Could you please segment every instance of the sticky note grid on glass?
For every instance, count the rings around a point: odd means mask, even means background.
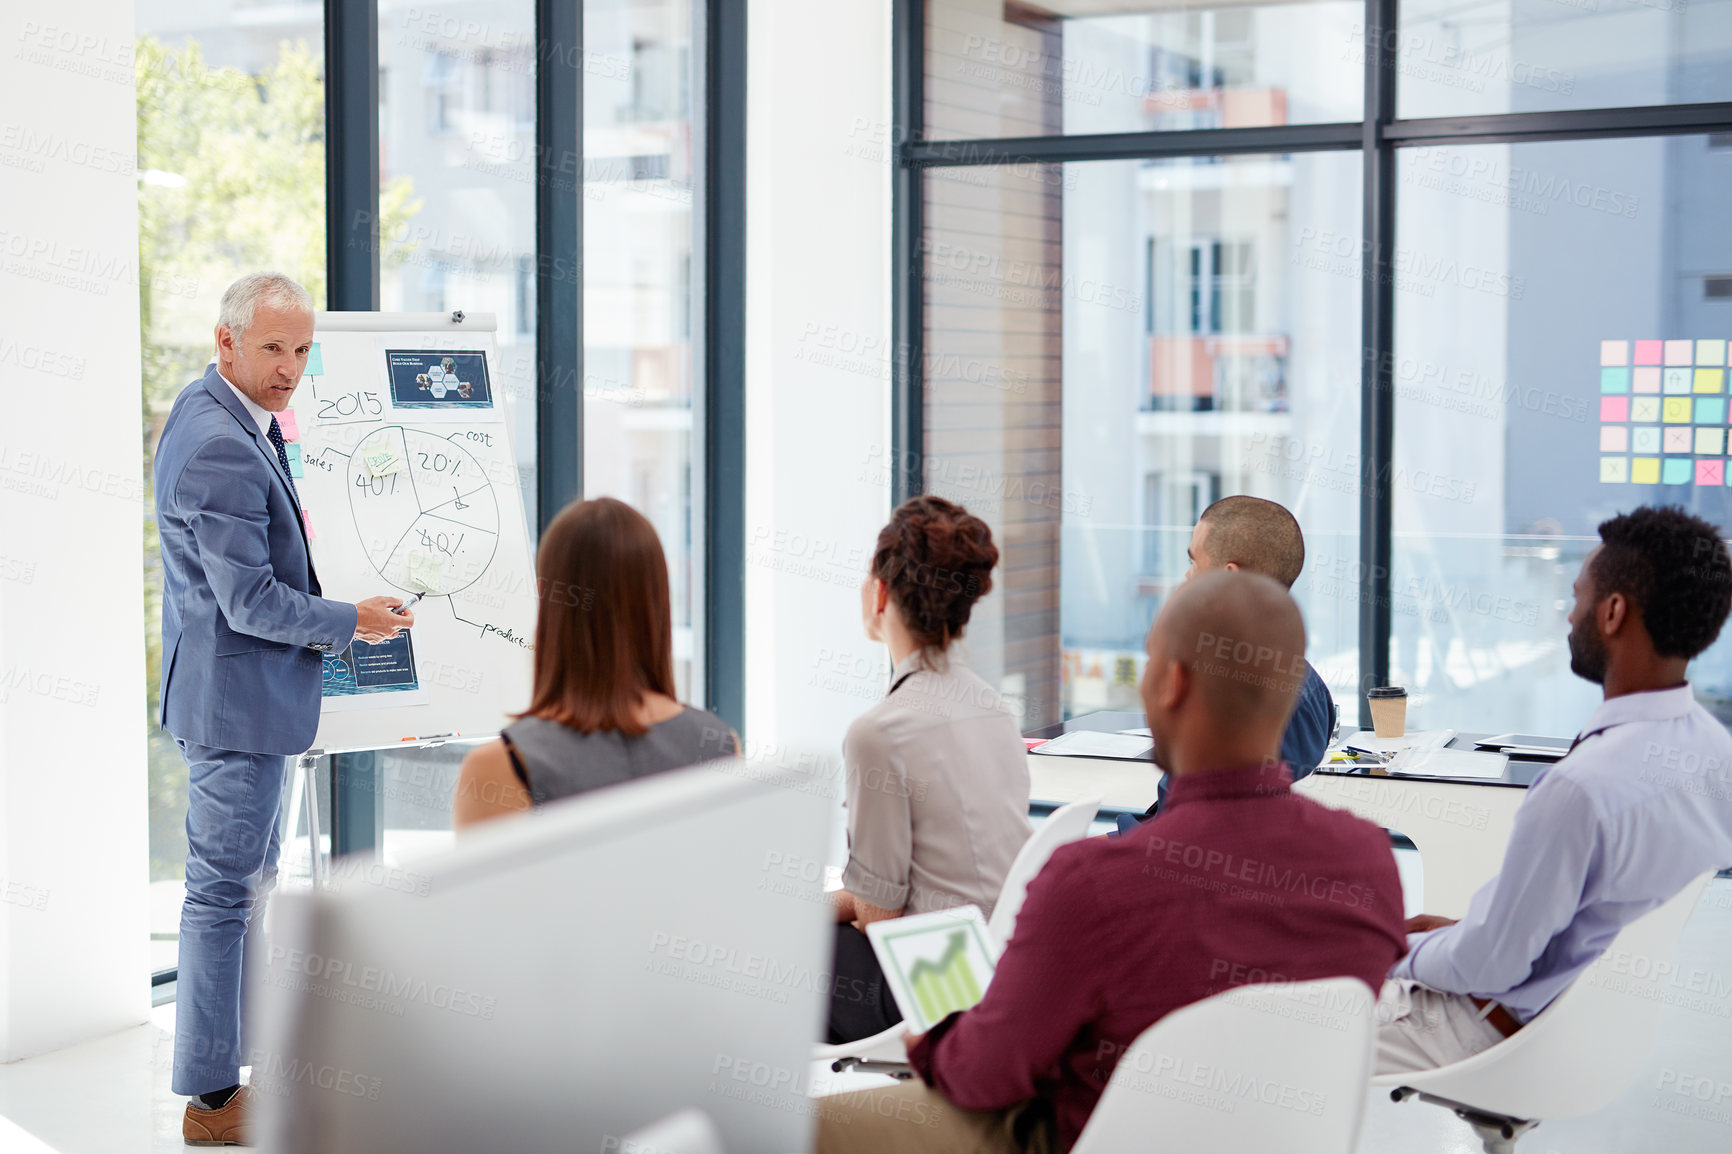
[[[1600,340],[1598,367],[1598,473],[1601,484],[1718,487],[1732,485],[1732,471],[1726,468],[1732,442],[1729,430],[1728,386],[1732,383],[1732,342],[1724,337],[1683,338],[1643,337]]]

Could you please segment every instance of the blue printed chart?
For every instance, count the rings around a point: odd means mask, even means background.
[[[1600,356],[1600,482],[1610,484],[1724,487],[1732,482],[1728,469],[1728,391],[1729,341],[1718,339],[1672,339],[1602,340]]]
[[[357,698],[378,693],[415,694],[421,689],[414,663],[412,631],[404,631],[395,638],[374,645],[356,641],[339,653],[325,653],[322,694],[326,698]]]

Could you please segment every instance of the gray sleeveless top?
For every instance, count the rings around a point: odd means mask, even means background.
[[[536,717],[525,717],[505,728],[501,735],[536,805],[657,773],[735,755],[734,734],[728,725],[715,715],[688,706],[678,715],[651,726],[642,737],[628,737],[617,731],[598,731],[587,735],[560,723]]]

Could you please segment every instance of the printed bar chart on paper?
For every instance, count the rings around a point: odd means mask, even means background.
[[[951,1013],[978,1005],[991,979],[998,952],[990,939],[979,907],[967,906],[872,923],[866,929],[892,994],[910,1029],[918,1033],[929,1029]]]
[[[951,1012],[970,1008],[980,1001],[982,989],[966,955],[966,932],[959,929],[950,935],[943,953],[934,961],[918,959],[910,970],[910,985],[926,1019],[938,1021]]]

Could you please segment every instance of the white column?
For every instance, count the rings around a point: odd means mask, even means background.
[[[748,220],[747,725],[749,742],[837,750],[848,723],[884,693],[888,671],[882,648],[862,634],[858,593],[877,533],[889,515],[891,328],[889,306],[890,155],[890,5],[887,0],[817,5],[806,0],[757,0],[750,6],[748,122]]]
[[[142,468],[133,3],[129,0],[10,0],[0,11],[0,369],[0,760],[0,1061],[32,1056],[142,1021],[148,1013],[147,823],[142,571]]]

